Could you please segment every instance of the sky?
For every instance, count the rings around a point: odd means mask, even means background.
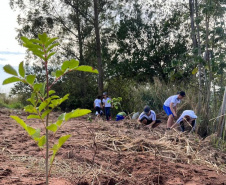
[[[17,69],[18,64],[22,61],[24,60],[25,54],[25,48],[24,48],[18,44],[17,40],[15,39],[17,34],[15,30],[18,25],[17,22],[17,13],[12,10],[9,5],[9,0],[1,0],[0,3],[0,23],[1,27],[0,32],[0,69],[0,93],[9,93],[10,89],[13,85],[2,85],[3,80],[10,76],[6,74],[3,71],[2,67],[7,64],[9,64],[13,66]]]

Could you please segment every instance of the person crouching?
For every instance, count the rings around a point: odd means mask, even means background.
[[[197,116],[194,112],[193,110],[185,110],[181,115],[174,125],[171,128],[171,129],[176,127],[177,125],[180,126],[181,131],[183,132],[187,131],[194,132],[195,130]]]
[[[148,125],[148,127],[154,128],[158,126],[161,122],[161,120],[157,120],[156,117],[156,115],[154,111],[150,109],[150,107],[146,105],[144,108],[144,111],[139,115],[138,122],[139,122],[145,125]]]

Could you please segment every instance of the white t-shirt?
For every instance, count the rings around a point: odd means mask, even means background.
[[[94,103],[95,105],[95,107],[101,107],[101,99],[95,99]]]
[[[170,96],[164,103],[165,106],[170,107],[170,104],[173,103],[173,107],[174,107],[179,103],[181,102],[179,98],[178,100],[178,95],[172,95],[174,96]]]
[[[138,119],[141,120],[143,118],[147,118],[145,119],[155,121],[156,119],[156,115],[154,111],[152,110],[151,109],[151,114],[149,116],[145,113],[143,111],[140,115]]]
[[[111,103],[108,103],[108,100],[112,100],[108,97],[105,99],[103,99],[103,104],[104,102],[105,107],[111,107]]]
[[[176,122],[178,124],[181,122],[186,115],[192,118],[192,119],[196,119],[197,117],[194,112],[193,110],[187,110],[183,111],[183,112],[179,118]]]

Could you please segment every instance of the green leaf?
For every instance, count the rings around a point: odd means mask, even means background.
[[[192,71],[193,76],[194,75],[198,72],[198,68],[194,68]]]
[[[40,40],[36,39],[30,39],[30,41],[38,44],[42,45],[42,42]]]
[[[48,106],[51,107],[53,109],[59,105],[63,102],[68,99],[69,94],[65,95],[63,98],[59,99],[55,99],[51,100],[51,104]]]
[[[6,73],[16,76],[18,76],[18,75],[15,69],[10,65],[5,65],[3,68]]]
[[[56,78],[57,78],[63,75],[65,73],[63,71],[59,70],[57,70],[56,73]]]
[[[13,119],[19,124],[27,131],[27,124],[21,119],[17,116],[9,116]]]
[[[58,118],[58,120],[65,120],[65,117],[66,113],[61,114]]]
[[[50,90],[49,92],[49,96],[56,93],[55,92],[54,90]]]
[[[56,95],[54,95],[50,97],[52,98],[50,99],[59,99],[60,97]]]
[[[42,85],[41,89],[40,87],[40,92],[43,97],[45,94],[45,86],[46,84],[45,83],[41,83]]]
[[[30,115],[26,118],[29,119],[40,119],[40,116],[38,115]]]
[[[46,127],[47,129],[55,133],[56,132],[58,128],[56,124],[51,124],[50,126]]]
[[[34,84],[34,91],[41,91],[41,90],[43,86],[43,84],[41,83],[37,83],[39,84]]]
[[[43,44],[45,44],[48,38],[46,33],[42,33],[44,34],[38,34],[38,37]]]
[[[40,148],[44,148],[43,147],[46,143],[46,136],[45,135],[41,137],[38,143],[38,145]]]
[[[88,72],[94,73],[98,74],[99,73],[97,69],[94,69],[94,68],[90,66],[89,66],[84,65],[80,66],[74,69],[74,70]]]
[[[30,136],[31,136],[36,133],[36,131],[33,127],[27,126],[27,131]]]
[[[41,116],[42,120],[43,119],[53,110],[49,109],[46,109],[48,110],[45,110]]]
[[[59,45],[59,43],[54,43],[56,44],[53,44],[48,48],[46,52],[48,53],[50,50]]]
[[[64,72],[68,69],[73,69],[77,67],[78,67],[79,63],[80,62],[74,59],[73,59],[69,61],[64,61],[61,67],[62,71]]]
[[[61,67],[61,68],[64,73],[67,69],[68,67],[69,69],[69,61],[64,61]]]
[[[24,107],[25,112],[33,113],[37,113],[37,111],[35,107],[31,105],[28,105]]]
[[[63,120],[57,120],[56,124],[59,128],[62,124],[63,122]]]
[[[36,131],[32,136],[32,137],[35,141],[39,141],[40,139],[40,134],[41,130],[40,129],[36,129]]]
[[[37,95],[33,92],[31,95],[31,98],[27,99],[27,101],[31,102],[32,105],[35,105],[35,95]]]
[[[22,61],[19,65],[19,72],[20,76],[24,78],[25,76],[25,69]]]
[[[65,135],[67,136],[63,136],[60,138],[59,139],[57,146],[55,143],[51,149],[53,151],[53,155],[51,157],[50,161],[51,165],[54,159],[56,154],[61,147],[71,136],[72,135]]]
[[[21,81],[23,81],[19,78],[14,76],[9,78],[8,78],[4,80],[2,85],[6,85],[7,84],[16,82]]]
[[[51,53],[47,56],[47,60],[56,53],[57,52],[53,52]]]
[[[50,103],[51,99],[52,98],[49,98],[45,100],[40,104],[39,108],[39,112],[40,112]]]
[[[56,40],[59,38],[56,37],[54,38],[48,39],[48,40],[45,45],[46,49],[47,47],[48,49],[47,52],[48,52],[49,48],[48,48],[49,46],[51,44]],[[50,46],[50,47],[51,47],[52,46]]]
[[[71,69],[75,68],[79,66],[79,61],[78,61],[74,59],[73,59],[69,61],[69,68]]]
[[[85,115],[92,112],[90,111],[92,110],[84,109],[77,109],[75,110],[71,111],[73,112],[67,113],[66,113],[65,117],[65,121],[70,120],[68,119],[79,117]]]
[[[60,148],[71,136],[72,135],[68,135],[64,136],[63,135],[60,139],[59,137],[58,148]]]
[[[37,75],[28,75],[26,78],[27,82],[32,85],[34,83],[36,76]]]
[[[21,40],[26,44],[31,44],[32,42],[27,38],[23,36],[22,35]]]

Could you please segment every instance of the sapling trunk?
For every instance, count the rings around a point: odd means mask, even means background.
[[[48,165],[49,157],[49,141],[48,143],[49,138],[48,131],[47,127],[48,127],[49,114],[47,114],[46,121],[46,129],[45,127],[46,133],[46,156],[45,160],[46,166],[46,185],[48,185],[49,177],[49,169],[48,171],[49,163]],[[47,100],[49,97],[49,86],[48,71],[47,63],[48,63],[47,59],[47,55],[46,50],[44,45],[43,48],[44,46],[45,58],[45,63],[46,79],[46,86]]]

